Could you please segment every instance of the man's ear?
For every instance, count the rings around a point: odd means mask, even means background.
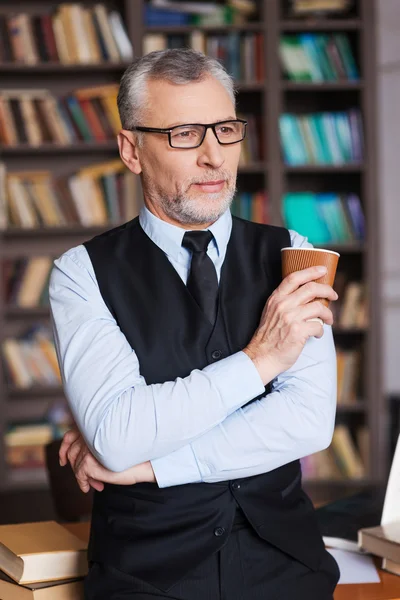
[[[139,154],[139,150],[136,141],[135,135],[130,131],[125,130],[121,130],[117,136],[119,151],[121,159],[130,171],[138,175],[142,172]]]

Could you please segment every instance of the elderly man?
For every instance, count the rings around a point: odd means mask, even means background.
[[[338,298],[332,287],[315,282],[324,270],[314,267],[281,279],[280,250],[288,246],[311,246],[303,236],[282,228],[232,218],[229,208],[234,196],[241,142],[245,135],[246,122],[236,118],[233,82],[219,62],[186,48],[151,53],[133,62],[122,78],[118,99],[122,128],[118,136],[120,157],[128,169],[141,177],[145,206],[137,218],[64,253],[55,263],[49,287],[57,350],[66,393],[78,428],[66,433],[60,452],[61,464],[70,461],[82,491],[95,488],[89,552],[90,569],[85,583],[86,599],[265,600],[330,600],[339,576],[335,560],[325,551],[312,504],[301,486],[300,458],[329,446],[335,420],[336,372],[331,311],[315,298]]]

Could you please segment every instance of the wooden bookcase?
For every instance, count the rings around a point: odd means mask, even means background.
[[[228,30],[262,32],[264,41],[265,81],[252,84],[238,82],[238,110],[264,115],[265,160],[241,168],[238,177],[238,189],[249,191],[267,189],[269,198],[271,223],[282,225],[281,202],[284,191],[306,190],[321,191],[355,191],[360,194],[366,218],[368,236],[364,244],[348,244],[331,247],[341,252],[341,266],[362,273],[362,280],[369,284],[370,324],[366,331],[335,329],[335,343],[349,347],[357,343],[364,349],[363,378],[364,397],[352,408],[338,408],[337,419],[351,424],[366,423],[370,430],[370,473],[364,481],[309,481],[305,486],[313,497],[339,496],[371,484],[382,482],[387,477],[386,436],[386,409],[382,392],[381,367],[381,341],[378,220],[379,216],[379,201],[376,190],[376,88],[374,12],[374,0],[356,0],[354,9],[349,15],[333,18],[290,19],[287,2],[281,0],[265,0],[260,3],[260,20],[242,27],[203,27],[205,31],[222,32]],[[363,117],[366,154],[362,164],[339,166],[318,166],[288,167],[283,163],[280,150],[279,115],[286,111],[335,110],[336,106],[343,107],[360,106]],[[284,80],[278,53],[280,36],[286,32],[347,32],[353,41],[362,78],[357,82],[319,83],[295,83]],[[65,66],[50,64],[35,66],[0,64],[0,74],[3,88],[44,87],[58,94],[83,86],[118,81],[126,65],[116,64]],[[9,170],[45,168],[60,172],[116,156],[117,150],[114,141],[101,144],[78,144],[58,149],[49,144],[35,149],[28,147],[0,148],[1,158]],[[89,238],[101,229],[74,227],[52,229],[3,231],[0,235],[0,257],[46,254],[57,256],[67,249]],[[34,389],[26,391],[7,388],[0,372],[0,439],[8,422],[17,419],[40,418],[54,399],[63,395],[60,389]],[[143,27],[144,0],[121,0],[113,3],[121,12],[137,56],[141,54],[143,37],[147,32],[170,33],[189,33],[192,27]],[[7,308],[0,292],[0,337],[20,332],[31,322],[49,321],[48,311]],[[31,488],[44,482],[25,479],[14,481],[7,472],[3,452],[0,452],[0,489]],[[29,12],[43,12],[55,5],[48,0],[43,0],[39,3],[25,1],[19,9]],[[12,1],[1,2],[0,12],[10,13],[14,8]]]

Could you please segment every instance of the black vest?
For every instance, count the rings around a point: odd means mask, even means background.
[[[85,244],[94,268],[102,297],[139,359],[141,373],[149,385],[174,380],[243,349],[247,345],[258,325],[266,301],[281,280],[281,248],[291,245],[289,232],[285,229],[267,225],[260,225],[233,217],[233,227],[220,277],[218,316],[213,329],[164,253],[144,232],[137,219],[94,238]],[[213,483],[194,483],[160,489],[155,483],[142,483],[130,486],[106,485],[102,493],[95,492],[88,560],[104,562],[144,580],[164,591],[168,590],[189,571],[224,545],[231,530],[237,502],[260,537],[317,571],[324,548],[311,501],[301,488],[301,473],[299,461],[294,461],[268,473],[236,480]]]

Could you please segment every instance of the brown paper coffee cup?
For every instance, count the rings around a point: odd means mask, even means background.
[[[328,270],[326,274],[315,280],[318,283],[328,284],[333,287],[338,262],[340,255],[339,253],[329,250],[314,248],[295,248],[290,247],[281,249],[282,265],[282,273],[283,279],[291,273],[308,268],[312,266],[326,266]],[[325,298],[315,298],[323,304],[328,307],[330,302]]]

